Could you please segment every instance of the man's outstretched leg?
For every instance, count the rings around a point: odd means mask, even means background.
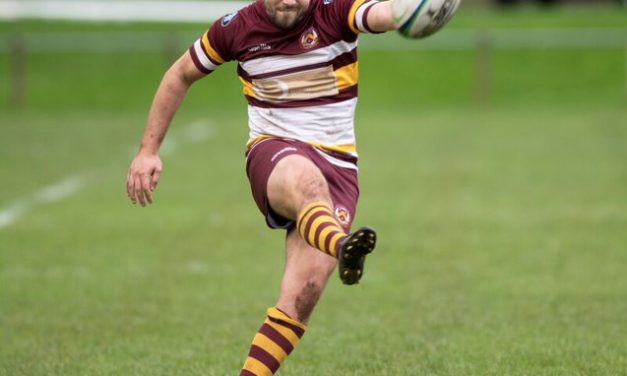
[[[330,207],[324,202],[319,201],[308,204],[300,210],[297,225],[297,229],[301,237],[311,246],[322,251],[339,260],[340,278],[344,284],[351,285],[359,281],[363,273],[364,264],[366,255],[373,251],[376,241],[376,234],[374,230],[365,226],[350,234],[346,234],[336,219]]]
[[[313,250],[299,235],[296,230],[291,230],[287,236],[287,256],[286,267],[281,287],[281,292],[276,306],[268,309],[266,319],[254,338],[247,358],[240,375],[245,376],[266,376],[273,375],[298,344],[306,329],[306,325],[313,310],[337,262],[336,260],[320,252]]]
[[[267,194],[271,207],[279,214],[296,222],[296,227],[299,234],[309,245],[339,260],[340,277],[343,283],[350,285],[358,282],[362,275],[366,255],[374,250],[376,235],[373,229],[363,227],[351,234],[347,234],[336,218],[332,205],[331,196],[326,179],[318,167],[310,160],[300,155],[287,156],[277,164],[268,180]]]

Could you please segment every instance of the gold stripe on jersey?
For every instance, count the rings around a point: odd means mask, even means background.
[[[357,149],[355,144],[331,145],[325,145],[313,143],[308,143],[311,145],[320,150],[325,151],[338,152],[343,154],[356,155],[357,153]],[[254,138],[248,141],[246,147],[248,151],[258,143],[264,140],[269,139],[275,137],[268,135],[263,135]]]
[[[249,150],[254,146],[261,141],[271,138],[273,138],[273,136],[267,135],[263,135],[254,138],[248,141],[246,146],[247,150]]]
[[[334,71],[331,65],[324,67],[306,70],[293,73],[249,81],[240,76],[239,78],[243,85],[243,91],[244,95],[265,101],[272,102],[303,100],[308,100],[323,97],[337,95],[340,90],[350,88],[358,83],[358,63],[356,62],[340,68]]]
[[[356,15],[357,11],[361,5],[363,5],[367,0],[356,0],[351,7],[349,11],[348,20],[348,25],[352,31],[356,34],[359,34],[359,31],[356,25]]]
[[[357,84],[359,75],[358,70],[358,62],[354,62],[356,63],[349,64],[340,68],[335,71],[337,89],[342,90],[353,86]]]
[[[243,85],[243,92],[245,96],[247,96],[257,98],[256,94],[252,83],[244,79],[243,77],[239,76],[239,78]]]
[[[308,100],[328,96],[339,95],[337,77],[331,65],[328,66],[260,79],[255,79],[248,81],[240,77],[244,87],[244,94],[264,101],[273,102],[303,100]]]
[[[219,64],[223,64],[225,61],[214,49],[211,45],[211,44],[208,37],[208,33],[205,33],[202,38],[202,44],[209,57]]]
[[[336,145],[325,145],[312,143],[311,145],[319,149],[329,151],[335,152],[339,152],[345,154],[347,154],[356,155],[357,151],[356,145],[354,144]]]

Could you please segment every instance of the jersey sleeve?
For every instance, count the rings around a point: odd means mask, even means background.
[[[368,15],[373,6],[379,2],[376,0],[334,0],[333,3],[339,23],[345,26],[348,31],[354,34],[365,33],[376,33],[369,26],[367,20]]]
[[[234,16],[232,14],[225,16],[213,23],[209,30],[202,35],[198,40],[196,40],[189,50],[190,55],[196,66],[201,72],[208,74],[212,72],[224,63],[233,59],[233,54],[232,50],[233,40],[232,34],[227,28]]]

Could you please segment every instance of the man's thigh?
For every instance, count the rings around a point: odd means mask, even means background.
[[[314,202],[322,202],[330,207],[332,204],[328,185],[325,177],[317,166],[308,156],[298,155],[290,155],[283,158],[277,163],[269,177],[267,183],[266,196],[268,200],[269,207],[276,213],[288,219],[295,220],[298,218],[300,210],[309,203]]]
[[[313,163],[327,184],[335,215],[341,225],[348,231],[354,217],[359,194],[357,174],[356,159],[342,159],[338,156],[327,154],[302,141],[270,138],[257,143],[247,154],[247,174],[250,181],[253,196],[258,207],[265,217],[268,227],[290,229],[294,227],[294,221],[275,212],[270,205],[268,197],[268,181],[273,171],[284,158],[295,155],[305,158]]]

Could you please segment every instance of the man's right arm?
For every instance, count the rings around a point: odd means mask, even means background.
[[[367,18],[367,22],[372,31],[377,32],[385,32],[389,31],[396,30],[400,27],[394,20],[392,11],[394,2],[399,0],[390,0],[386,1],[382,1],[375,4],[368,13]]]
[[[187,52],[177,60],[165,74],[155,95],[148,117],[147,123],[139,151],[132,163],[127,176],[127,193],[134,205],[138,200],[142,206],[152,202],[152,193],[156,187],[160,177],[162,166],[159,156],[159,149],[174,116],[181,104],[190,86],[199,79],[205,76],[195,65],[189,53]]]

